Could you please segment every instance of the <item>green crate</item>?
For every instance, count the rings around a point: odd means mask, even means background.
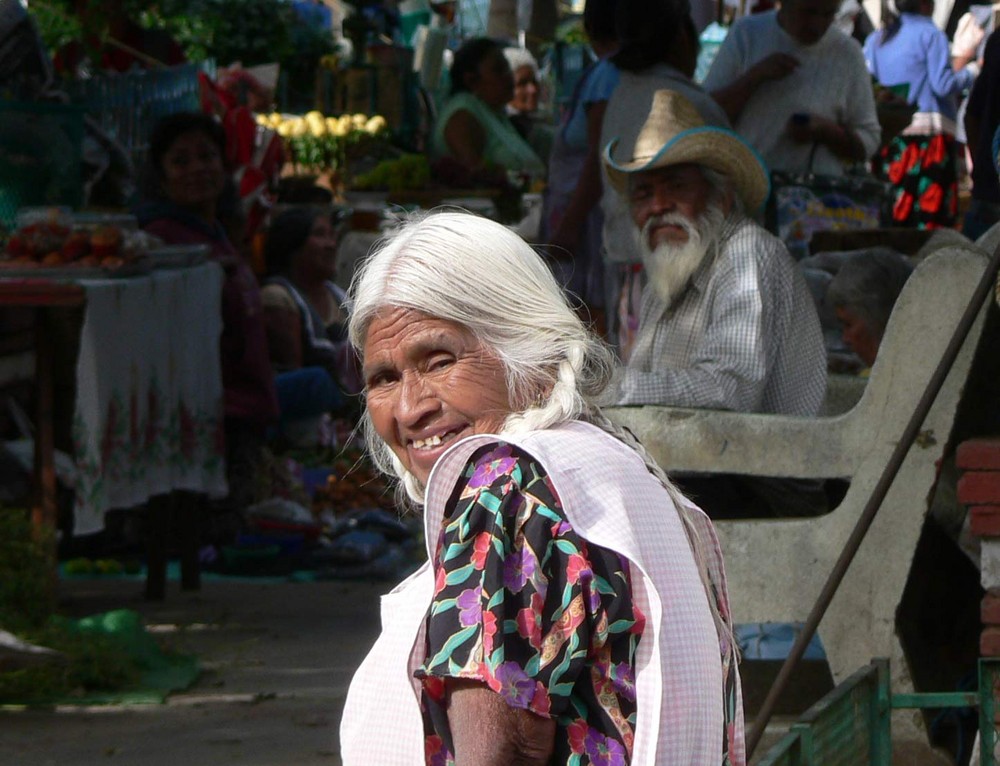
[[[13,226],[19,207],[58,205],[77,207],[81,204],[83,195],[81,170],[83,131],[83,110],[79,107],[47,103],[0,101],[0,224],[8,229]]]
[[[1000,692],[1000,661],[982,658],[979,667],[979,689],[975,692],[962,692],[893,694],[890,688],[888,659],[877,659],[848,678],[804,713],[787,734],[762,757],[757,766],[891,766],[891,711],[895,709],[933,709],[957,707],[979,707],[981,750],[979,766],[995,766],[997,696]]]

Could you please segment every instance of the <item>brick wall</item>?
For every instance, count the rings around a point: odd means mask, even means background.
[[[981,581],[986,592],[981,607],[983,627],[980,642],[981,656],[1000,657],[1000,436],[968,440],[959,445],[956,455],[956,464],[961,473],[957,489],[959,502],[968,507],[970,532],[981,540]]]

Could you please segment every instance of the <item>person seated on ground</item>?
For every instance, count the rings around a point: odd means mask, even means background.
[[[506,114],[506,106],[514,95],[514,79],[500,43],[487,38],[475,38],[464,43],[455,53],[451,70],[451,94],[439,113],[432,138],[432,154],[434,158],[451,157],[472,173],[490,167],[541,178],[545,171],[544,164],[528,143],[520,135]]]
[[[342,208],[311,206],[290,208],[276,216],[267,233],[265,252],[268,275],[261,293],[271,362],[276,374],[276,385],[282,423],[319,417],[325,414],[351,410],[346,394],[356,394],[360,389],[354,354],[346,338],[347,298],[345,291],[334,282],[338,244],[345,228],[348,211]]]
[[[344,766],[397,763],[520,764],[746,764],[742,704],[721,556],[712,526],[701,511],[682,496],[634,437],[604,416],[596,401],[609,383],[614,355],[579,319],[548,267],[524,240],[500,224],[468,213],[442,212],[407,222],[371,257],[353,284],[350,338],[363,357],[369,448],[380,469],[398,479],[411,502],[422,504],[429,560],[384,601],[382,633],[351,681],[339,731]]]
[[[843,329],[843,341],[869,368],[873,365],[886,327],[896,301],[913,269],[913,265],[905,255],[886,249],[858,252],[841,266],[832,280],[827,291],[826,302],[832,306]]]
[[[179,43],[166,30],[142,28],[124,9],[122,0],[74,0],[73,9],[84,30],[84,40],[72,40],[61,47],[54,56],[53,63],[57,73],[75,75],[86,64],[88,68],[119,72],[126,72],[134,68],[146,69],[183,64],[187,59]],[[98,57],[96,61],[87,61],[93,51]]]
[[[847,165],[866,161],[878,148],[881,133],[870,79],[860,45],[832,25],[841,0],[784,0],[779,10],[742,17],[733,25],[719,49],[703,85],[724,108],[735,130],[757,150],[769,171],[843,176]]]
[[[762,207],[768,192],[768,175],[751,147],[729,129],[707,126],[692,103],[677,91],[659,90],[633,144],[611,143],[606,147],[604,159],[610,183],[626,197],[649,281],[643,291],[639,330],[632,355],[620,381],[619,404],[651,404],[805,416],[818,415],[826,389],[826,354],[814,302],[798,269],[783,243],[747,216]]]
[[[236,208],[236,193],[224,166],[225,134],[221,125],[208,114],[183,112],[165,116],[154,126],[149,143],[149,158],[144,181],[144,200],[134,209],[141,227],[171,245],[208,245],[211,258],[224,269],[220,347],[230,492],[237,496],[236,505],[250,498],[242,496],[252,491],[255,460],[267,430],[277,417],[278,408],[262,313],[259,287],[254,273],[227,236],[226,212]]]
[[[538,157],[543,160],[548,157],[551,150],[554,133],[552,126],[546,123],[538,111],[540,91],[538,64],[534,56],[526,48],[508,47],[503,50],[514,77],[514,95],[505,107],[508,117],[518,132],[532,148]]]

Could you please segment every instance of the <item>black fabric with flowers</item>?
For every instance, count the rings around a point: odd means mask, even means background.
[[[426,659],[416,675],[422,679],[426,762],[435,766],[454,764],[452,740],[445,709],[444,678],[477,679],[502,696],[509,705],[557,720],[554,763],[572,766],[611,764],[624,766],[630,762],[636,715],[634,657],[645,619],[632,602],[628,562],[614,552],[586,542],[572,529],[544,469],[530,455],[504,442],[476,451],[449,501],[435,556],[436,588],[428,619]]]

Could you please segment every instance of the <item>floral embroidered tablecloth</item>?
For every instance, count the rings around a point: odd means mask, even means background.
[[[75,494],[74,533],[80,535],[102,530],[105,510],[135,506],[155,495],[177,489],[203,492],[215,497],[227,494],[224,463],[223,396],[219,351],[222,271],[217,264],[207,263],[191,268],[154,272],[148,276],[126,279],[81,281],[86,293],[86,308],[80,343],[73,436],[77,475]]]

